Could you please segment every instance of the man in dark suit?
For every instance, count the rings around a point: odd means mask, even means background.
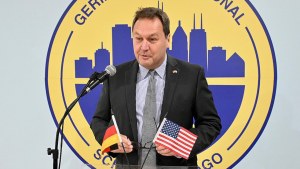
[[[145,102],[148,93],[147,89],[150,77],[149,72],[154,72],[154,76],[156,89],[155,109],[153,123],[160,123],[165,116],[170,120],[187,129],[198,136],[195,144],[191,152],[188,160],[178,157],[169,149],[158,144],[153,150],[155,152],[155,165],[170,166],[197,166],[197,154],[207,148],[217,136],[221,129],[220,119],[214,105],[212,95],[208,88],[208,85],[204,75],[204,70],[200,66],[190,64],[167,55],[166,50],[169,46],[170,33],[169,26],[169,19],[165,12],[156,8],[142,8],[137,11],[132,25],[133,43],[134,51],[136,59],[132,61],[122,64],[116,67],[117,71],[116,75],[108,79],[104,84],[102,94],[92,121],[91,126],[97,141],[102,144],[104,134],[111,119],[111,112],[115,114],[116,119],[130,164],[140,164],[141,153],[139,144],[143,137],[145,126],[143,129]],[[117,150],[110,151],[110,155],[117,158],[117,163],[122,164],[127,164],[123,149],[120,144]]]

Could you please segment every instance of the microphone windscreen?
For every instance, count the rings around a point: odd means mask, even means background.
[[[105,69],[105,70],[110,76],[114,76],[116,74],[116,70],[115,66],[111,65],[108,65]]]

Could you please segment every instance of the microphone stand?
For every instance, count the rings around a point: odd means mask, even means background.
[[[143,169],[143,167],[150,152],[153,146],[153,141],[146,155],[142,165],[141,168],[142,169]]]
[[[53,169],[57,169],[58,165],[58,158],[59,154],[58,145],[59,135],[60,129],[62,125],[63,124],[65,119],[72,109],[74,107],[81,97],[82,97],[87,93],[86,90],[89,86],[94,80],[97,80],[97,74],[96,72],[92,74],[89,81],[88,82],[81,92],[81,93],[67,108],[65,112],[58,125],[56,133],[55,143],[55,147],[54,149],[48,148],[47,150],[47,154],[50,155],[52,154],[53,160]],[[62,132],[61,134],[63,134]]]
[[[127,156],[127,153],[124,146],[123,142],[121,142],[122,147],[124,152],[124,154],[126,158],[128,167],[130,168],[128,169],[131,169],[131,164],[130,166],[129,160]]]

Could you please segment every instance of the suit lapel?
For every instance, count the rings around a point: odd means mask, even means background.
[[[132,67],[128,69],[125,73],[125,80],[126,86],[125,88],[126,100],[129,118],[132,130],[133,136],[134,136],[134,140],[137,141],[138,139],[137,121],[136,116],[136,83],[137,77],[138,65],[136,61],[135,61],[132,66]]]
[[[162,106],[162,110],[160,118],[160,121],[162,121],[164,117],[169,110],[169,108],[172,102],[175,90],[180,74],[179,67],[178,69],[177,61],[173,58],[169,56],[168,56],[167,60],[166,73],[166,80],[164,92],[163,102]]]

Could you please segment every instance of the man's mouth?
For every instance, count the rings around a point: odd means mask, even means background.
[[[142,56],[144,58],[150,58],[150,56],[141,54],[140,56]]]

